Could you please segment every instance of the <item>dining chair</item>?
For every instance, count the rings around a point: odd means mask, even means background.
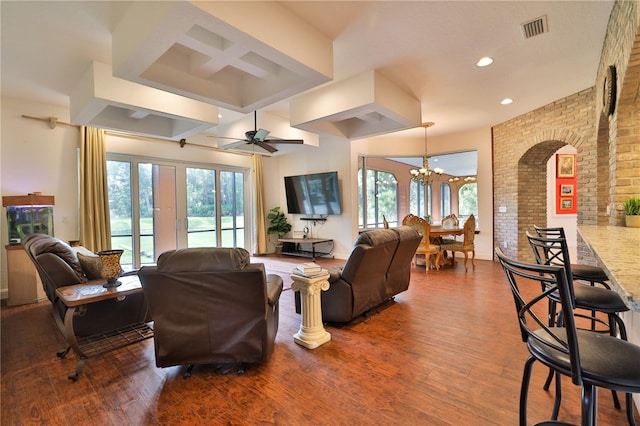
[[[441,256],[440,246],[432,243],[430,237],[430,224],[424,219],[418,216],[410,214],[403,218],[402,225],[406,225],[415,229],[422,237],[422,239],[414,255],[412,265],[417,265],[416,261],[417,255],[425,255],[425,272],[429,271],[432,256],[435,256],[435,266],[436,270],[439,270],[440,264],[440,254]]]
[[[627,334],[625,324],[617,314],[630,310],[617,292],[603,288],[575,282],[572,273],[572,266],[569,261],[568,247],[565,238],[554,237],[550,238],[538,237],[526,232],[527,239],[532,249],[536,262],[541,265],[550,265],[563,267],[568,276],[568,284],[573,296],[574,309],[591,311],[588,316],[579,312],[574,316],[586,318],[590,324],[590,331],[606,332],[613,337],[617,336],[616,327],[622,340],[627,340]],[[557,311],[557,305],[560,301],[557,293],[551,293],[549,297],[548,320],[550,325],[561,324],[562,318]],[[556,404],[553,411],[556,416],[559,409],[560,399],[559,388],[556,397]],[[548,390],[554,374],[550,372],[543,389]],[[620,409],[620,404],[614,390],[612,393],[615,407]],[[633,412],[628,399],[627,404],[628,418],[633,419]],[[597,316],[597,312],[607,315],[607,322]],[[604,329],[597,330],[596,324],[604,325]]]
[[[467,262],[469,253],[472,253],[471,263],[475,270],[475,248],[474,244],[475,230],[475,218],[473,214],[466,219],[464,226],[463,241],[444,242],[440,247],[441,257],[443,256],[442,252],[451,251],[451,259],[452,265],[455,265],[455,252],[463,252],[465,259],[464,261],[465,271],[468,271]]]
[[[441,224],[444,229],[452,229],[458,226],[458,221],[457,216],[453,213],[447,216],[446,216],[442,219]]]
[[[559,383],[561,375],[569,376],[574,384],[582,387],[581,414],[581,425],[586,426],[595,425],[597,420],[597,387],[627,393],[627,404],[631,403],[630,393],[640,393],[640,347],[629,342],[612,336],[577,328],[574,312],[575,301],[568,271],[563,266],[532,264],[518,261],[507,256],[498,246],[494,252],[502,267],[513,296],[522,339],[530,354],[525,363],[520,391],[519,422],[521,426],[527,425],[527,399],[533,362],[538,361],[555,371]],[[550,324],[546,318],[547,308],[546,304],[552,294],[556,294],[562,311],[562,325]],[[633,411],[629,411],[629,424],[634,425]]]
[[[441,222],[442,229],[451,229],[458,228],[460,222],[454,212],[449,215],[444,217]],[[454,235],[453,237],[441,238],[442,242],[446,244],[450,244],[451,243],[456,242],[456,236]]]

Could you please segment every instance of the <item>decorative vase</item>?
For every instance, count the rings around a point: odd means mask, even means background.
[[[123,271],[120,265],[120,258],[124,251],[124,250],[119,249],[117,250],[111,250],[101,251],[97,253],[102,262],[102,269],[101,273],[102,277],[107,280],[107,283],[102,286],[107,288],[119,286],[121,283],[116,279],[121,275]]]
[[[640,228],[640,215],[626,215],[625,217],[625,221],[626,227],[639,228]]]

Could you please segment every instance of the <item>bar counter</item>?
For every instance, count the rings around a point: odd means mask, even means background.
[[[611,280],[612,286],[622,297],[632,311],[640,312],[640,228],[632,228],[617,226],[589,226],[578,226],[578,231],[592,252]]]

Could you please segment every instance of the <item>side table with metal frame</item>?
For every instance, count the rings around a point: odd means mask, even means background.
[[[153,337],[153,330],[148,324],[143,322],[129,325],[115,330],[86,337],[79,337],[75,335],[73,320],[74,314],[79,307],[104,300],[115,299],[142,292],[142,286],[137,275],[119,277],[120,286],[108,288],[103,287],[107,280],[95,280],[84,283],[57,288],[56,294],[68,308],[63,321],[56,317],[57,325],[62,332],[69,346],[64,350],[58,352],[57,356],[63,359],[72,348],[79,359],[75,372],[68,376],[72,381],[76,381],[80,377],[85,362],[89,358]]]

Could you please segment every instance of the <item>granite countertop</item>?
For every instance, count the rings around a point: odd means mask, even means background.
[[[612,288],[619,292],[631,310],[640,312],[640,228],[632,228],[616,226],[578,226],[578,231],[594,254],[599,263],[599,266],[603,267],[613,283]]]

